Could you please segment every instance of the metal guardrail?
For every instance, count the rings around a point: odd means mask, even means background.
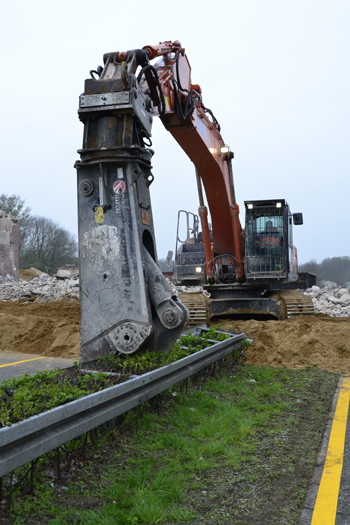
[[[241,341],[247,338],[243,333],[220,342],[178,361],[120,384],[71,402],[17,423],[12,426],[0,429],[0,478],[20,467],[55,449],[59,446],[128,411],[231,353],[235,348],[239,348]]]

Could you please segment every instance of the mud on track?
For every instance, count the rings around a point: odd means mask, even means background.
[[[266,365],[277,367],[300,368],[316,365],[320,368],[335,372],[350,373],[350,318],[334,318],[321,314],[314,316],[297,317],[284,321],[237,321],[238,331],[244,332],[255,341],[246,351],[247,363]],[[79,301],[61,301],[46,303],[0,302],[0,351],[9,351],[75,359],[79,360]],[[231,327],[235,322],[231,320],[220,320],[222,330]]]

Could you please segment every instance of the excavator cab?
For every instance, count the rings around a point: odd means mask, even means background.
[[[297,265],[297,254],[296,249],[293,245],[292,224],[302,224],[302,214],[291,214],[289,206],[283,198],[278,200],[249,201],[245,202],[246,214],[245,243],[246,283],[260,283],[284,281],[294,281],[298,280]]]
[[[202,234],[199,230],[199,220],[198,215],[192,213],[181,209],[178,214],[176,244],[175,253],[174,282],[179,285],[195,286],[205,284],[206,280],[205,270],[206,262]]]

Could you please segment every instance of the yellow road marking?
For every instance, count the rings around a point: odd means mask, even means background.
[[[312,518],[311,525],[335,525],[336,514],[343,463],[344,450],[346,429],[350,394],[350,378],[344,378],[341,386],[331,431],[325,463]]]
[[[17,362],[15,362],[3,365],[0,365],[0,368],[8,366],[10,366],[18,364],[25,363],[27,362],[36,360],[46,358],[46,356],[41,356],[39,357],[33,358]]]

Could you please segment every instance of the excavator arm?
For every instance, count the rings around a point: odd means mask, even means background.
[[[205,188],[215,234],[214,254],[232,254],[236,261],[238,278],[243,276],[242,234],[238,216],[239,210],[235,201],[230,152],[226,150],[217,121],[211,112],[203,105],[200,86],[191,84],[191,69],[184,50],[178,42],[164,42],[156,46],[104,55],[104,65],[91,72],[79,101],[79,117],[84,125],[83,146],[76,164],[78,179],[78,210],[81,318],[81,362],[89,362],[113,352],[132,353],[140,349],[168,351],[179,336],[188,320],[188,311],[176,297],[157,265],[157,255],[149,188],[153,181],[150,141],[153,116],[158,116],[193,162],[196,169],[200,201],[199,213],[202,223],[208,275],[211,271],[210,263],[213,256],[201,185]]]
[[[149,59],[162,58],[153,65],[156,74],[151,78],[147,77],[149,64],[148,62],[139,75],[142,90],[151,96],[155,107],[153,113],[158,114],[165,127],[172,135],[190,159],[195,164],[200,205],[199,214],[201,221],[207,266],[207,277],[212,275],[211,261],[214,255],[230,254],[235,257],[238,279],[243,279],[244,272],[242,230],[239,219],[239,208],[236,202],[231,162],[233,156],[224,142],[220,132],[220,126],[212,112],[203,105],[201,86],[192,84],[191,77],[191,68],[183,47],[177,42],[164,42],[157,46],[146,46],[142,49],[149,55]],[[214,242],[212,247],[211,244],[207,219],[208,212],[203,203],[202,183],[204,187],[211,215]],[[157,89],[157,97],[153,97],[155,84]]]

